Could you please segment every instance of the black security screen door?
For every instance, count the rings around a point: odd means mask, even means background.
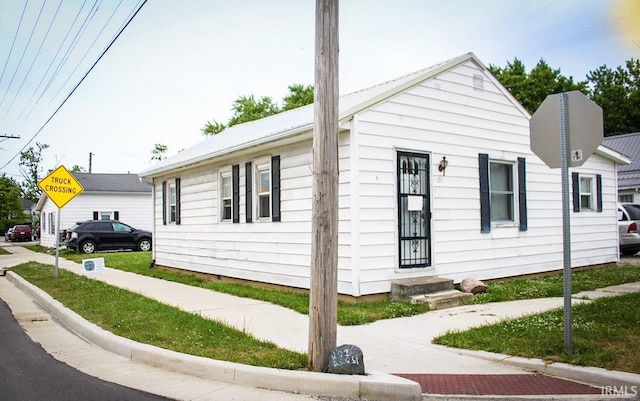
[[[430,219],[429,182],[429,155],[399,152],[397,160],[398,193],[399,255],[400,268],[426,267],[431,265]]]

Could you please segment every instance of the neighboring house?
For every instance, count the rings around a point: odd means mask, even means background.
[[[561,269],[563,265],[561,178],[559,169],[550,169],[530,151],[529,114],[471,52],[435,66],[340,98],[338,292],[356,297],[389,292],[393,280],[435,275],[459,281],[466,277],[488,279]],[[312,144],[313,104],[256,121],[235,126],[153,166],[139,175],[154,188],[154,258],[158,265],[240,279],[308,289],[310,284],[313,167]],[[580,168],[572,168],[574,208],[571,213],[573,267],[618,261],[616,207],[616,166],[630,160],[602,146]]]
[[[618,181],[617,185],[618,191],[618,201],[628,203],[640,203],[640,132],[608,137],[603,140],[603,145],[630,158],[634,163],[627,165],[622,165],[618,167]]]
[[[32,214],[34,211],[35,203],[31,200],[22,198],[21,201],[24,213],[30,219],[32,218]]]
[[[53,247],[57,244],[55,236],[58,210],[60,210],[60,230],[68,229],[77,222],[94,219],[115,219],[140,229],[151,230],[153,225],[152,188],[147,184],[142,183],[137,174],[102,174],[71,172],[85,190],[60,209],[43,193],[36,206],[36,211],[40,213],[41,235],[41,245],[47,247]]]

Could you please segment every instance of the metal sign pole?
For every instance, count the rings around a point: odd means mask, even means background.
[[[560,124],[561,154],[562,193],[563,239],[563,266],[564,288],[564,343],[567,354],[572,355],[572,322],[571,299],[572,292],[571,273],[571,245],[570,228],[569,169],[569,137],[568,104],[566,93],[560,93],[559,98]]]
[[[57,218],[56,229],[55,228],[56,242],[55,264],[54,273],[54,278],[58,279],[58,263],[59,259],[60,239],[60,235],[61,213],[61,208],[58,208]]]

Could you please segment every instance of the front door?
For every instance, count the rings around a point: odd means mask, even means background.
[[[431,249],[430,230],[431,214],[429,190],[430,186],[430,170],[429,155],[404,152],[398,152],[397,163],[398,194],[399,256],[399,262],[400,268],[431,267]]]

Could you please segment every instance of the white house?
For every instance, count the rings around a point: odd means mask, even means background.
[[[488,279],[561,269],[563,265],[561,181],[560,169],[550,169],[530,150],[528,114],[472,53],[340,98],[339,169],[339,241],[338,292],[356,297],[389,292],[393,280],[435,275],[458,281],[466,277]],[[140,176],[154,187],[154,259],[158,265],[221,276],[301,288],[310,288],[313,104],[253,122],[234,126],[142,172]],[[571,218],[573,267],[618,261],[616,210],[616,165],[630,162],[627,158],[601,146],[581,168],[572,168],[574,203]]]
[[[57,244],[55,236],[58,213],[60,210],[60,226],[62,230],[69,228],[79,221],[103,219],[116,219],[139,229],[151,230],[153,226],[152,186],[141,182],[137,174],[102,174],[71,172],[85,190],[60,209],[43,193],[36,206],[36,211],[40,214],[41,234],[41,245],[47,247],[53,247]]]

